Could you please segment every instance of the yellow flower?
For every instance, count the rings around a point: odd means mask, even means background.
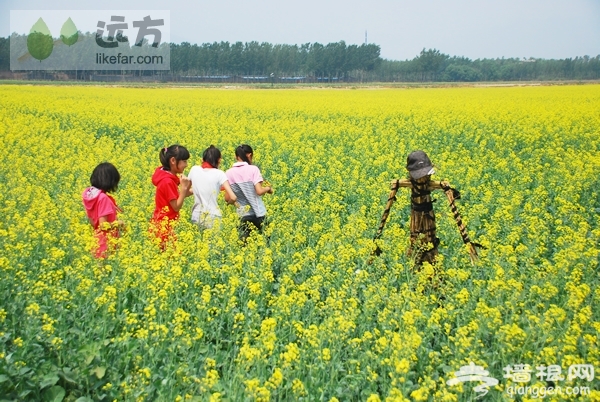
[[[296,378],[292,381],[292,390],[295,396],[306,396],[307,394],[305,387],[303,383],[300,379]]]
[[[371,389],[371,382],[389,382],[385,395],[371,395],[371,399],[456,401],[465,399],[471,387],[449,387],[439,376],[439,367],[460,367],[471,362],[485,366],[482,356],[502,355],[509,364],[591,364],[600,358],[596,347],[600,325],[592,307],[600,303],[596,266],[600,255],[597,213],[599,157],[600,95],[597,84],[498,88],[449,88],[319,91],[160,88],[0,85],[0,133],[7,151],[21,162],[0,165],[0,271],[8,302],[0,311],[1,337],[8,342],[0,357],[18,371],[37,362],[32,345],[41,345],[63,356],[77,354],[93,368],[98,362],[122,371],[110,373],[121,382],[101,390],[117,400],[143,400],[155,374],[171,368],[175,377],[165,385],[180,401],[194,398],[268,400],[332,397],[339,391],[330,380],[330,364],[342,364],[358,390]],[[222,231],[201,231],[191,221],[192,198],[187,199],[173,228],[176,240],[163,251],[149,231],[156,190],[149,180],[159,162],[158,150],[174,142],[187,146],[191,163],[201,164],[202,151],[212,142],[223,151],[222,171],[234,164],[234,146],[250,141],[255,150],[253,158],[264,176],[277,185],[277,193],[263,196],[268,222],[262,233],[254,232],[243,247],[238,240],[239,215],[219,197]],[[433,180],[447,180],[464,193],[457,205],[471,239],[489,247],[479,250],[479,261],[473,267],[447,204],[434,189],[439,258],[417,271],[405,250],[410,247],[410,190],[401,187],[381,237],[376,242],[384,253],[373,259],[373,235],[389,193],[389,180],[406,177],[405,156],[417,147],[426,150],[438,169]],[[117,218],[127,223],[109,257],[97,260],[91,251],[99,243],[83,208],[81,196],[94,168],[103,160],[116,164],[122,178],[114,197],[123,211]],[[244,395],[232,393],[242,382]]]

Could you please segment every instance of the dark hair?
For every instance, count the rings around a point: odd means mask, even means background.
[[[243,161],[249,163],[247,164],[251,164],[247,156],[247,154],[253,154],[253,150],[252,147],[246,144],[241,144],[243,145],[240,145],[236,148],[235,153],[236,157],[238,157]]]
[[[170,171],[170,164],[169,162],[172,157],[175,157],[176,162],[182,161],[186,161],[191,157],[188,151],[185,147],[175,144],[168,147],[161,149],[159,155],[160,161],[164,169]]]
[[[94,169],[90,178],[90,183],[92,186],[107,192],[111,192],[116,190],[118,186],[120,179],[120,175],[118,171],[114,165],[108,162],[101,163]]]
[[[205,150],[203,154],[203,161],[208,163],[213,167],[218,169],[219,161],[221,158],[221,154],[220,150],[213,145],[209,145],[211,146]]]

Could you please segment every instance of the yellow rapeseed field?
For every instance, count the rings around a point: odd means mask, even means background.
[[[551,400],[600,400],[600,291],[599,287],[600,221],[600,91],[598,85],[494,88],[311,90],[261,90],[23,86],[0,86],[0,131],[3,157],[0,166],[0,400],[99,401],[467,401],[486,393],[485,401],[532,400],[544,393]],[[176,143],[186,146],[191,153],[190,166],[201,163],[202,151],[213,143],[224,153],[223,170],[232,166],[235,146],[246,142],[255,149],[254,160],[276,192],[265,197],[269,223],[264,235],[253,235],[245,247],[237,243],[237,213],[221,199],[222,230],[201,232],[189,221],[192,199],[187,199],[177,224],[177,246],[161,253],[147,233],[154,205],[154,188],[150,181],[161,148]],[[417,148],[426,151],[436,166],[435,180],[447,180],[463,194],[457,203],[471,238],[487,247],[473,267],[442,192],[435,197],[441,255],[436,265],[416,271],[406,252],[409,242],[410,191],[401,188],[379,245],[384,252],[370,263],[374,236],[393,179],[406,177],[406,155]],[[115,254],[98,262],[89,251],[94,239],[80,199],[94,166],[105,160],[115,164],[123,178],[115,195],[127,227]],[[465,365],[487,371],[478,378],[461,376]]]

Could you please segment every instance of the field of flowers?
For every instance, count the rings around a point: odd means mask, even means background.
[[[479,396],[478,381],[448,385],[460,368],[473,362],[499,381],[482,399],[490,401],[510,400],[509,387],[590,387],[589,396],[557,395],[549,399],[600,400],[600,275],[600,93],[598,85],[507,88],[287,90],[0,86],[0,132],[4,155],[0,170],[0,400],[65,401],[298,401],[467,401]],[[182,208],[177,247],[162,254],[147,235],[155,191],[150,181],[160,148],[175,143],[185,145],[192,155],[189,166],[200,163],[202,151],[212,143],[224,152],[223,170],[232,165],[235,146],[248,142],[255,150],[254,160],[276,191],[264,197],[270,221],[264,236],[253,236],[246,247],[238,245],[235,210],[220,200],[224,216],[222,231],[200,231],[189,222],[192,199]],[[368,264],[391,179],[406,177],[406,155],[414,149],[425,149],[438,169],[434,179],[447,180],[463,194],[457,203],[472,240],[487,246],[473,267],[442,192],[436,198],[440,258],[435,269],[428,265],[416,273],[406,252],[409,242],[410,191],[401,189],[380,242],[383,254]],[[122,178],[116,198],[128,227],[116,254],[99,263],[88,252],[94,238],[80,199],[94,167],[104,160],[116,164]],[[595,366],[597,374],[573,378],[567,368],[579,364]],[[547,382],[541,365],[563,370],[561,381]],[[432,272],[444,282],[438,289],[431,286]],[[515,396],[518,401],[535,400],[532,394]],[[510,367],[522,375],[510,378]]]

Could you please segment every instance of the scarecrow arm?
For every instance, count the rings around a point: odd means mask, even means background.
[[[396,199],[396,193],[400,187],[410,187],[412,186],[409,180],[403,179],[396,179],[391,181],[391,191],[388,198],[384,211],[382,215],[378,229],[372,241],[374,241],[380,238],[382,234],[384,228],[392,206]],[[371,264],[373,260],[373,256],[378,256],[383,252],[377,244],[375,249],[372,253],[372,257],[369,259],[368,264]]]
[[[430,181],[429,185],[429,189],[434,190],[439,189],[443,189],[445,192],[446,190],[447,189],[451,189],[450,186],[449,182],[445,181]]]
[[[464,243],[467,244],[470,258],[473,265],[478,258],[478,255],[475,246],[481,246],[472,242],[471,241],[468,235],[467,230],[463,222],[459,212],[455,204],[455,199],[459,198],[460,194],[455,189],[451,188],[448,182],[444,181],[438,182],[432,182],[431,185],[432,187],[442,189],[446,195],[452,212],[455,220],[459,229],[460,234]]]
[[[391,185],[391,191],[389,195],[384,211],[381,218],[379,227],[374,237],[374,240],[380,238],[387,220],[391,208],[393,204],[396,200],[396,194],[399,188],[403,186],[399,183],[403,180],[392,180]],[[380,253],[379,249],[375,253]],[[408,181],[409,186],[411,181]]]
[[[390,188],[392,189],[400,187],[400,188],[404,187],[405,188],[412,188],[413,186],[410,180],[406,179],[393,179],[390,184]]]

